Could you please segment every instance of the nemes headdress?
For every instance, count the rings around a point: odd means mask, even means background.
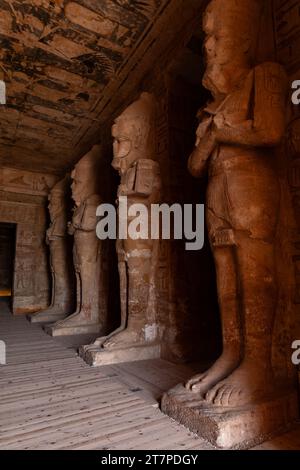
[[[98,163],[101,155],[101,146],[99,145],[94,145],[90,151],[81,158],[75,166],[76,170],[87,169],[92,169],[97,166]]]
[[[153,152],[152,148],[154,144],[155,112],[156,104],[154,96],[147,92],[143,92],[140,96],[140,98],[127,107],[123,113],[116,119],[113,128],[113,133],[117,125],[122,122],[125,122],[135,149],[145,149],[151,153]]]
[[[63,179],[57,182],[51,190],[51,194],[55,193],[60,194],[64,194],[69,190],[70,186],[70,176],[68,173]]]
[[[136,120],[145,119],[150,120],[154,118],[155,106],[155,101],[153,95],[147,92],[143,92],[138,100],[137,100],[130,105],[125,110],[115,121],[116,122],[120,120]]]
[[[262,11],[264,4],[264,0],[211,0],[205,12],[203,20],[203,29],[208,34],[221,31],[227,31],[232,33],[232,35],[239,39],[247,39],[251,38],[256,39],[260,26],[260,22]]]

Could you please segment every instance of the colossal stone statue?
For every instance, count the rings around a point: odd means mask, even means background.
[[[108,336],[97,339],[95,343],[81,348],[81,354],[87,362],[96,365],[159,357],[160,351],[158,332],[151,294],[154,289],[154,271],[157,258],[157,248],[158,240],[152,240],[150,234],[148,239],[118,239],[116,245],[117,249],[120,283],[121,307],[121,326]],[[131,105],[116,119],[112,129],[112,134],[114,138],[114,158],[112,164],[113,168],[119,172],[121,180],[118,190],[118,203],[121,204],[121,198],[127,197],[128,212],[133,204],[139,203],[150,209],[152,203],[160,202],[160,193],[161,185],[159,164],[155,160],[155,99],[148,93],[143,93],[139,99]],[[133,218],[128,217],[128,226]]]
[[[102,201],[98,193],[99,189],[98,161],[101,156],[99,146],[94,146],[91,151],[82,158],[75,167],[71,175],[73,182],[71,187],[72,191],[72,197],[75,203],[72,220],[69,224],[69,234],[74,235],[73,254],[73,260],[76,277],[76,311],[70,316],[52,326],[46,327],[46,331],[53,336],[104,332],[106,316],[105,302],[100,302],[101,260],[101,243],[96,234],[96,225],[97,221],[96,212],[97,207]]]
[[[277,225],[280,209],[280,187],[276,171],[275,147],[280,143],[285,131],[286,75],[281,66],[275,63],[263,63],[253,67],[257,45],[262,2],[250,0],[212,0],[204,16],[205,46],[207,66],[203,81],[204,85],[211,93],[212,99],[199,113],[200,122],[197,132],[196,146],[188,161],[189,170],[196,178],[208,173],[209,177],[206,205],[208,232],[216,266],[218,295],[223,334],[223,353],[211,368],[188,381],[185,387],[178,387],[164,396],[162,407],[165,412],[178,419],[219,445],[232,446],[244,441],[259,438],[259,433],[275,432],[270,419],[261,419],[265,410],[254,408],[257,415],[256,424],[251,417],[251,407],[261,402],[270,403],[279,392],[286,388],[275,380],[272,361],[272,336],[278,289],[276,274],[275,247]],[[295,418],[296,404],[293,393],[290,401],[273,403],[269,411],[271,415],[277,414],[278,423],[287,423],[280,406],[290,409],[288,419]],[[234,432],[232,417],[230,433],[226,427],[228,415],[223,413],[242,408],[246,411],[242,420],[240,415]],[[182,409],[188,401],[203,407],[203,415],[191,407],[186,412]],[[212,427],[217,425],[218,431],[212,432]]]
[[[69,261],[69,256],[70,252],[67,231],[68,202],[68,194],[70,187],[70,177],[66,176],[63,180],[59,181],[53,188],[49,196],[49,200],[50,226],[46,234],[46,242],[49,246],[50,252],[50,264],[52,280],[51,305],[48,309],[28,317],[31,322],[45,322],[50,323],[65,318],[72,310],[74,305],[73,298],[74,289],[73,282],[73,268]]]

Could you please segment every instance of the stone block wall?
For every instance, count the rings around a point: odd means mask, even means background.
[[[40,310],[48,305],[50,292],[50,283],[47,248],[45,242],[45,233],[47,225],[47,196],[49,190],[58,179],[55,177],[43,174],[33,173],[5,168],[0,168],[0,222],[4,222],[16,224],[16,237],[15,258],[13,278],[13,314],[24,314]]]

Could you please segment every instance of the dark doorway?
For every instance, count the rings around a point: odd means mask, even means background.
[[[16,232],[16,224],[8,223],[0,223],[0,297],[12,297],[13,293],[13,282],[14,264],[15,254]]]

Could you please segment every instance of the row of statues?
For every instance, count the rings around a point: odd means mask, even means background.
[[[132,349],[130,357],[124,356],[122,360],[128,360],[136,358],[137,351],[141,359],[160,356],[158,332],[151,297],[153,290],[159,240],[124,239],[116,241],[120,286],[121,323],[114,332],[108,332],[107,312],[103,311],[99,288],[103,263],[102,250],[103,243],[96,235],[97,207],[103,202],[99,194],[99,175],[97,164],[101,154],[101,148],[97,145],[76,164],[71,176],[71,187],[74,204],[72,221],[67,224],[66,211],[66,194],[68,187],[69,178],[67,177],[53,188],[49,197],[49,208],[51,223],[47,236],[50,252],[52,279],[52,300],[50,308],[31,317],[32,322],[57,322],[45,327],[46,331],[53,336],[95,333],[101,335],[94,344],[83,347],[81,352],[91,364],[118,361],[118,355],[110,354],[107,358],[102,352],[109,350],[139,347],[138,351]],[[120,174],[120,184],[118,190],[118,198],[126,196],[128,208],[136,202],[142,203],[150,209],[152,203],[159,203],[161,199],[161,182],[159,165],[155,158],[155,99],[150,93],[143,93],[140,98],[125,110],[115,121],[112,131],[114,142],[114,158],[111,166]],[[73,263],[76,279],[76,311],[72,314],[72,274],[70,270],[71,265],[67,247],[67,233],[73,237]]]
[[[206,204],[206,216],[209,238],[215,260],[218,294],[223,336],[223,353],[210,369],[191,378],[186,384],[169,392],[163,399],[163,410],[178,419],[180,407],[193,400],[223,409],[247,406],[252,403],[257,403],[281,389],[282,384],[276,381],[271,357],[273,332],[277,304],[278,282],[276,268],[276,236],[280,210],[280,185],[276,170],[275,148],[280,143],[285,131],[286,92],[287,81],[284,70],[276,63],[255,64],[262,2],[254,0],[211,0],[204,16],[205,48],[207,66],[203,81],[204,85],[211,94],[211,100],[199,113],[199,122],[195,148],[188,162],[189,172],[197,178],[209,174]],[[157,254],[156,242],[152,240],[117,240],[117,246],[121,299],[121,325],[115,332],[106,331],[98,305],[97,290],[101,261],[101,243],[96,237],[96,208],[100,201],[92,165],[94,149],[79,162],[72,174],[72,192],[75,208],[69,230],[74,236],[73,256],[76,275],[77,308],[75,313],[50,327],[53,334],[67,331],[100,333],[94,344],[82,347],[80,353],[91,364],[106,364],[105,352],[110,351],[109,361],[133,360],[159,357],[160,336],[150,298],[153,289]],[[159,165],[155,158],[155,98],[144,92],[139,99],[126,109],[113,125],[114,151],[113,168],[119,172],[120,178],[118,197],[127,196],[130,204],[140,202],[148,206],[161,201],[161,182]],[[53,292],[50,310],[60,315],[69,313],[70,299],[62,280],[69,267],[63,255],[65,231],[65,222],[57,223],[56,197],[65,183],[61,183],[52,191],[50,200],[51,226],[48,232],[53,276]]]

